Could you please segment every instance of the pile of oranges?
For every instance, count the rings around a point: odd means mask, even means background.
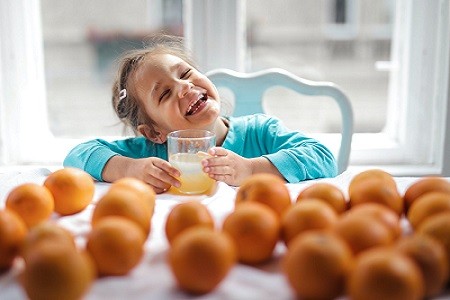
[[[24,267],[19,279],[29,299],[79,299],[86,293],[96,275],[96,271],[92,260],[86,252],[76,246],[74,236],[67,230],[59,226],[51,217],[55,215],[66,216],[75,214],[83,210],[91,203],[95,189],[94,182],[90,175],[78,169],[67,168],[55,171],[47,177],[43,184],[29,183],[20,184],[12,189],[6,197],[5,208],[0,211],[0,271],[9,270],[18,258],[22,259]]]
[[[346,192],[331,184],[323,181],[312,183],[292,199],[285,182],[270,174],[256,174],[246,180],[237,190],[234,209],[218,224],[207,207],[197,200],[181,202],[173,207],[166,218],[164,228],[168,243],[167,263],[179,288],[189,293],[199,295],[211,292],[220,285],[236,264],[259,266],[273,259],[276,253],[281,253],[279,269],[298,298],[320,298],[331,299],[346,295],[353,299],[420,299],[440,295],[449,282],[450,258],[450,182],[441,177],[424,177],[411,184],[403,195],[399,193],[396,182],[390,174],[378,169],[372,169],[360,173],[353,177]],[[30,299],[78,299],[83,297],[98,276],[119,276],[127,274],[140,263],[145,251],[144,245],[151,231],[151,222],[154,211],[156,195],[151,187],[137,179],[124,178],[113,183],[99,199],[92,211],[90,222],[91,228],[81,243],[67,230],[54,221],[54,217],[72,215],[83,211],[92,201],[94,194],[94,182],[88,174],[78,169],[66,168],[51,173],[42,185],[26,183],[13,188],[6,198],[4,209],[0,210],[0,272],[10,269],[15,262],[22,261],[24,266],[19,281]],[[277,246],[284,251],[275,252]]]
[[[289,283],[297,295],[302,298],[322,298],[331,299],[346,294],[352,299],[418,299],[435,296],[442,292],[448,282],[450,249],[450,183],[442,178],[434,177],[420,179],[408,187],[404,195],[399,194],[395,181],[390,174],[380,170],[374,169],[357,174],[351,181],[348,188],[348,201],[343,200],[343,193],[339,193],[337,188],[327,183],[315,183],[304,190],[298,195],[296,203],[282,217],[282,237],[288,245],[283,262],[283,271]],[[334,216],[325,209],[300,208],[307,202],[327,202],[335,212]],[[346,202],[348,207],[343,210],[337,208],[342,208]],[[292,216],[296,212],[298,219]]]
[[[107,191],[98,201],[92,213],[91,228],[83,244],[77,243],[73,234],[55,221],[52,217],[75,215],[84,210],[93,200],[95,186],[92,177],[84,171],[73,168],[65,168],[51,173],[42,184],[27,183],[16,186],[7,195],[4,209],[0,210],[0,272],[10,269],[16,261],[22,261],[24,267],[18,279],[30,299],[80,299],[86,294],[93,282],[98,276],[115,275],[125,275],[139,263],[144,253],[144,245],[151,228],[151,223],[155,202],[155,193],[151,187],[139,180],[131,178],[123,178],[112,184]]]
[[[293,202],[284,182],[269,174],[259,174],[251,177],[241,185],[236,194],[234,210],[227,215],[222,224],[215,224],[206,207],[199,202],[182,203],[173,208],[166,221],[166,234],[171,246],[169,253],[169,263],[180,288],[191,293],[201,294],[211,291],[218,286],[234,263],[239,263],[258,266],[272,259],[278,242],[285,245],[279,268],[294,292],[300,298],[315,298],[332,299],[345,295],[353,299],[419,299],[440,295],[449,281],[450,259],[450,182],[440,177],[426,177],[418,180],[409,186],[403,196],[399,192],[395,181],[390,174],[378,169],[372,169],[360,173],[353,177],[348,187],[347,196],[338,187],[326,182],[316,182],[301,191]],[[214,246],[214,255],[196,250]],[[200,288],[200,282],[205,283],[206,278],[215,278]],[[199,237],[207,234],[208,238],[200,241]],[[233,245],[224,240],[231,240]]]

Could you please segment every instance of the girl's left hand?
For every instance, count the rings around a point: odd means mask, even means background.
[[[222,181],[233,186],[239,186],[244,179],[252,175],[252,164],[250,159],[244,158],[233,152],[220,147],[214,147],[207,152],[213,157],[206,158],[202,161],[203,171],[209,175],[212,178],[218,181]]]

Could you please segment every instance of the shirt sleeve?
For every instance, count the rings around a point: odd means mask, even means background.
[[[97,139],[85,142],[74,147],[68,154],[64,160],[63,165],[66,167],[73,167],[81,169],[87,172],[95,179],[102,182],[103,180],[101,175],[106,164],[113,156],[120,155],[135,158],[140,158],[152,156],[159,156],[155,148],[157,147],[148,147],[146,138],[141,137],[108,142],[108,141],[101,139]],[[149,148],[154,149],[153,153],[149,152]]]
[[[337,166],[335,158],[329,149],[317,140],[306,136],[300,132],[292,131],[286,128],[279,119],[272,117],[268,117],[263,123],[259,132],[259,136],[268,151],[263,156],[270,160],[288,182],[293,183],[306,180],[329,177],[335,177],[337,174]]]

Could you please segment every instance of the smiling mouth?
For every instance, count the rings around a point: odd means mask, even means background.
[[[204,94],[201,94],[198,100],[191,104],[189,106],[186,113],[186,116],[189,116],[195,114],[202,105],[203,104],[208,100],[207,94],[206,93],[202,93]]]

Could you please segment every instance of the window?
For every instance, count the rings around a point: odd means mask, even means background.
[[[389,58],[383,57],[376,66],[389,72],[379,72],[380,76],[386,76],[385,97],[386,113],[377,129],[371,132],[361,127],[354,137],[351,161],[352,168],[372,166],[384,167],[396,175],[440,174],[443,169],[449,170],[450,160],[444,156],[444,147],[450,147],[450,133],[446,129],[448,89],[449,49],[450,27],[449,23],[450,5],[448,1],[406,0],[397,0],[391,11],[395,13],[391,19],[392,39]],[[44,23],[45,13],[38,2],[23,0],[7,0],[0,3],[0,164],[47,163],[51,162],[60,163],[70,147],[79,142],[81,137],[63,133],[49,122],[51,89],[44,79],[50,70],[44,69],[45,57],[44,52],[46,31],[41,32],[41,13]],[[249,50],[246,37],[251,36],[252,32],[246,29],[246,1],[232,0],[227,1],[183,0],[184,33],[203,71],[218,67],[226,67],[234,69],[251,71],[252,64],[256,59],[254,50]],[[351,38],[359,24],[354,22],[363,4],[375,2],[359,0],[335,1],[331,0],[313,1],[301,0],[310,5],[321,5],[326,7],[324,31],[330,36],[334,30],[343,36],[332,41],[337,45]],[[179,1],[131,1],[130,3],[143,3],[162,6]],[[150,23],[181,17],[169,14],[161,19],[145,19]],[[82,127],[90,122],[70,110]],[[271,1],[274,9],[289,0]],[[86,130],[84,134],[98,136],[94,131]],[[69,76],[79,76],[76,68]],[[340,25],[350,25],[345,29],[340,30]],[[378,3],[390,3],[393,1],[374,1]],[[81,100],[74,97],[72,105]],[[383,33],[383,26],[376,27]],[[61,36],[70,36],[70,31]],[[55,76],[46,80],[55,80]],[[92,2],[86,1],[86,6]]]
[[[181,0],[163,1],[152,1],[132,0],[128,1],[112,0],[101,0],[95,1],[83,0],[75,2],[70,0],[40,0],[40,6],[43,35],[44,59],[49,125],[51,133],[57,137],[85,138],[87,136],[111,136],[124,134],[123,127],[116,117],[111,105],[111,87],[115,74],[117,57],[126,50],[144,48],[145,37],[153,33],[162,31],[174,35],[182,35]]]
[[[337,32],[333,44],[339,44],[353,38],[355,16],[362,13],[361,6],[371,5],[371,16],[375,6],[382,12],[364,28],[375,39],[385,39],[392,36],[392,44],[389,48],[390,54],[373,64],[380,70],[384,70],[389,72],[380,72],[379,76],[385,76],[384,92],[371,86],[372,82],[360,80],[360,88],[379,94],[384,97],[385,117],[380,120],[379,127],[373,130],[368,130],[362,126],[356,128],[350,162],[353,169],[368,167],[382,167],[396,175],[411,175],[440,174],[449,162],[443,151],[450,141],[450,133],[445,131],[448,93],[449,51],[449,37],[450,30],[448,1],[409,1],[405,0],[389,1],[352,1],[348,0],[346,10],[350,27],[342,29],[341,24],[332,24]],[[230,29],[225,24],[219,25],[211,20],[221,20],[224,7],[208,7],[208,19],[202,19],[193,12],[192,21],[203,22],[192,26],[206,28],[206,34],[216,33],[213,46],[202,44],[201,35],[188,35],[191,45],[201,48],[204,67],[208,70],[213,68],[222,67],[251,71],[248,66],[249,56],[242,50],[233,62],[219,63],[207,57],[210,52],[218,56],[225,55],[230,41],[238,45],[252,40],[254,32],[250,30],[246,32],[251,38],[246,37],[238,26]],[[261,14],[265,19],[276,18],[276,13],[283,6],[288,8],[287,12],[292,15],[298,10],[290,9],[297,1],[256,1],[260,10],[268,9]],[[332,6],[333,1],[305,1],[302,9],[311,12],[304,28],[322,17],[313,15],[311,6]],[[265,33],[279,40],[285,35],[300,31],[287,26],[276,32],[270,25]],[[232,9],[236,15],[245,15],[245,9],[239,1],[228,1],[228,9]],[[378,114],[372,107],[365,106],[361,108],[365,114]],[[392,11],[392,34],[387,35],[389,27],[389,15]],[[289,18],[285,15],[277,22],[284,24],[294,18]],[[302,34],[308,34],[315,39],[319,33],[306,30]],[[356,112],[355,120],[363,114]],[[311,26],[310,30],[317,30],[317,26]],[[230,30],[217,31],[218,27]],[[202,1],[194,1],[200,7]],[[279,57],[287,56],[283,51]],[[324,20],[331,20],[326,15]],[[264,7],[263,2],[270,3]],[[282,59],[278,58],[277,63]]]
[[[395,11],[394,0],[386,1],[312,1],[308,0],[292,1],[279,1],[276,6],[274,0],[247,0],[246,18],[247,22],[247,60],[246,70],[251,71],[273,67],[282,67],[303,78],[319,81],[331,81],[341,86],[352,101],[355,112],[355,132],[381,132],[386,122],[386,111],[388,94],[389,72],[376,67],[390,59],[391,39]],[[270,113],[281,116],[290,128],[312,132],[339,132],[341,120],[337,107],[332,106],[333,102],[328,102],[324,99],[301,99],[277,90],[268,96],[266,107]],[[283,98],[284,110],[280,106],[279,98]],[[300,107],[293,111],[294,106]]]

